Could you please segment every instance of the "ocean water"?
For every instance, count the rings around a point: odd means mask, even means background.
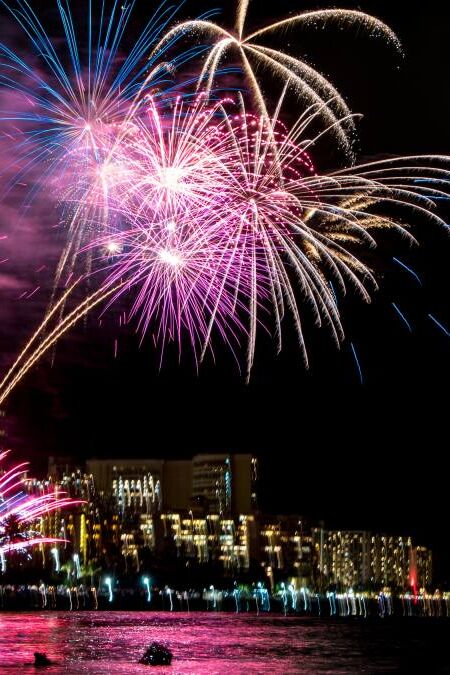
[[[114,673],[143,673],[155,669],[137,664],[146,647],[153,641],[164,642],[173,652],[172,666],[156,668],[159,673],[201,674],[332,673],[450,673],[450,620],[422,618],[370,619],[339,620],[245,614],[138,612],[68,612],[0,613],[0,673],[17,672],[37,672],[33,665],[35,651],[44,651],[54,664],[41,671],[47,673],[99,674]]]

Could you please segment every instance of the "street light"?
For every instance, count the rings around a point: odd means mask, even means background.
[[[144,577],[143,579],[143,583],[145,586],[147,590],[147,602],[150,602],[151,600],[150,580],[149,578],[150,577]]]
[[[74,553],[73,555],[73,559],[76,571],[76,576],[78,579],[81,575],[81,570],[80,566],[79,555],[78,553]]]
[[[60,571],[60,565],[59,552],[58,548],[54,547],[51,549],[51,553],[54,559],[55,563],[55,571],[58,572]]]
[[[105,585],[108,587],[109,597],[108,599],[110,603],[111,602],[113,601],[112,582],[111,578],[110,577],[106,577],[108,578],[105,578]]]

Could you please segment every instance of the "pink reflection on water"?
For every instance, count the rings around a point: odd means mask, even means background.
[[[195,613],[191,614],[105,612],[101,613],[88,612],[80,613],[47,612],[43,613],[0,614],[0,672],[33,669],[34,651],[43,651],[55,664],[45,669],[45,673],[129,673],[148,672],[149,668],[136,663],[146,647],[155,640],[166,644],[174,654],[172,667],[158,668],[158,672],[185,673],[193,674],[200,673],[291,673],[298,672],[298,649],[307,645],[309,640],[299,634],[303,632],[298,620],[278,617]],[[289,643],[293,638],[297,648],[290,647],[287,638],[289,633]],[[286,623],[291,624],[286,632]]]
[[[0,673],[37,673],[33,665],[35,651],[43,651],[55,664],[41,672],[98,675],[111,673],[128,674],[153,672],[152,668],[137,663],[146,648],[153,641],[163,642],[173,651],[174,658],[171,667],[157,667],[156,672],[180,675],[301,674],[310,675],[321,673],[446,672],[429,668],[435,663],[448,664],[448,620],[419,619],[410,621],[403,618],[389,621],[340,620],[253,614],[136,612],[47,612],[31,613],[0,613]]]

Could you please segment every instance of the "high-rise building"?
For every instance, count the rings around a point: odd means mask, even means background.
[[[86,462],[86,467],[87,473],[92,474],[95,480],[97,490],[105,494],[113,492],[113,483],[120,480],[129,482],[143,480],[144,476],[152,475],[155,482],[162,479],[164,460],[123,458],[125,459],[91,459]]]
[[[387,587],[398,589],[407,589],[421,585],[426,588],[431,582],[431,555],[425,547],[413,547],[411,537],[386,535],[365,531],[328,531],[316,528],[313,533],[315,552],[322,586],[337,585],[345,589],[352,588]]]
[[[228,514],[231,512],[232,504],[232,473],[230,456],[221,454],[215,455],[198,455],[193,458],[192,485],[192,497],[194,501],[211,513]]]
[[[249,454],[238,455],[228,454],[198,454],[191,460],[170,460],[152,459],[88,460],[86,465],[88,474],[92,474],[99,492],[105,495],[109,494],[113,495],[121,511],[130,510],[137,512],[148,513],[154,510],[196,510],[227,515],[249,514],[255,510],[257,469],[256,459]]]
[[[398,588],[410,588],[412,552],[413,549],[412,544],[411,537],[373,534],[370,535],[370,544],[371,548],[370,552],[371,578],[376,584]]]
[[[112,483],[112,495],[117,505],[118,511],[121,515],[134,513],[141,514],[159,512],[161,509],[161,487],[160,480],[147,470],[143,470],[138,473],[122,471],[118,472]]]
[[[300,585],[310,585],[313,577],[313,567],[311,531],[300,516],[280,516],[261,516],[258,520],[260,562],[273,587],[278,576],[286,575],[298,579]]]
[[[432,551],[423,546],[416,546],[411,548],[410,585],[413,589],[429,588],[432,582]]]
[[[254,511],[257,503],[256,494],[257,467],[256,459],[249,454],[199,454],[192,459],[192,496],[194,501],[204,505],[206,509],[213,513],[228,514],[248,514]]]
[[[371,570],[370,553],[370,534],[363,531],[331,531],[315,530],[315,545],[321,573],[329,584],[337,584],[345,588],[364,586],[369,582]]]

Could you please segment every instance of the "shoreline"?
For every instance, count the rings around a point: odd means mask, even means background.
[[[169,614],[190,614],[272,616],[328,620],[339,619],[388,619],[393,618],[450,619],[449,601],[441,598],[401,598],[382,594],[370,597],[359,594],[314,594],[296,599],[295,604],[292,598],[267,595],[264,601],[256,597],[238,597],[232,593],[218,593],[213,596],[208,592],[191,594],[162,591],[152,593],[151,598],[125,590],[116,592],[113,598],[101,593],[82,591],[78,588],[68,588],[59,593],[52,587],[41,588],[34,587],[20,589],[8,594],[2,589],[0,593],[0,613],[17,613],[62,612],[69,614],[75,612],[121,612],[157,614],[162,612]]]

